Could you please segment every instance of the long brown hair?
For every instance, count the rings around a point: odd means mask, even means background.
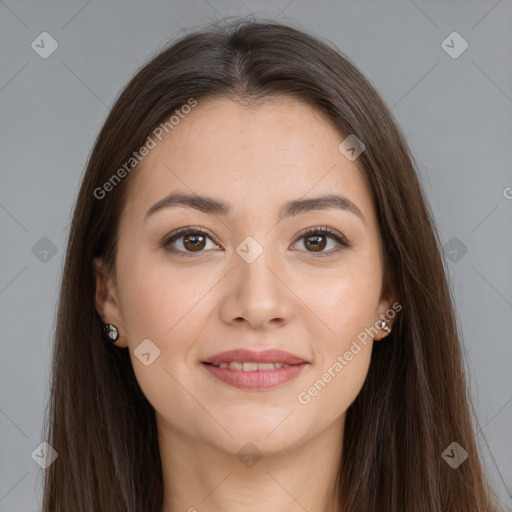
[[[357,160],[375,204],[384,249],[386,273],[404,306],[387,341],[375,345],[367,378],[359,395],[347,411],[341,464],[338,476],[344,512],[459,512],[496,510],[478,454],[472,424],[472,414],[457,323],[437,231],[416,174],[414,159],[391,113],[368,80],[336,48],[302,31],[282,24],[241,19],[227,25],[218,24],[185,36],[162,51],[139,71],[120,94],[98,136],[83,177],[70,230],[56,326],[51,393],[46,419],[47,441],[60,455],[45,471],[43,512],[71,511],[82,512],[161,511],[163,485],[154,411],[138,386],[127,351],[103,342],[102,322],[95,307],[95,284],[92,263],[94,257],[103,255],[110,270],[115,268],[118,221],[136,166],[102,199],[96,194],[145,142],[154,129],[193,97],[197,101],[221,96],[252,102],[271,96],[288,95],[307,102],[329,117],[344,135],[355,134],[366,146]],[[447,464],[440,454],[455,440],[470,456],[455,470]]]

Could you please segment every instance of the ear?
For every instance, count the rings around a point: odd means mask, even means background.
[[[402,308],[399,297],[388,275],[386,275],[378,308],[379,320],[385,320],[391,329],[396,319],[398,313]],[[378,334],[374,338],[375,341],[379,341],[390,334],[383,329],[380,329]]]
[[[119,334],[119,338],[115,345],[122,347],[126,347],[126,332],[122,324],[122,316],[118,300],[118,296],[116,284],[114,278],[108,272],[103,258],[99,257],[93,259],[92,265],[96,283],[95,296],[95,307],[99,315],[102,319],[104,323],[112,323],[117,327]]]

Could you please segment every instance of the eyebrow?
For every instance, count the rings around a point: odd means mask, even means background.
[[[195,209],[204,213],[220,216],[226,216],[232,213],[232,208],[230,204],[215,198],[190,194],[174,192],[170,194],[159,201],[149,208],[144,217],[143,223],[151,216],[164,209],[175,207],[185,207]],[[352,213],[358,216],[366,226],[366,219],[360,210],[354,203],[344,196],[331,194],[311,198],[292,200],[284,204],[280,209],[279,216],[279,220],[286,218],[313,211],[318,210],[341,209]]]

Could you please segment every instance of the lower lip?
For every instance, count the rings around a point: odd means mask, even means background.
[[[271,370],[264,370],[246,371],[227,368],[220,368],[210,364],[203,363],[203,365],[214,377],[223,382],[241,389],[250,389],[255,390],[272,388],[278,386],[295,378],[302,372],[307,363],[289,366]]]

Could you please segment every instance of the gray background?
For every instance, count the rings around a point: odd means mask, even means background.
[[[359,66],[391,107],[420,165],[419,174],[437,220],[457,303],[478,423],[475,434],[496,491],[508,509],[512,502],[512,343],[512,256],[512,174],[511,170],[512,98],[512,0],[434,2],[405,0],[369,2],[286,0],[264,1],[239,0],[147,1],[24,1],[0,0],[1,69],[0,74],[1,185],[0,196],[1,257],[0,280],[1,327],[0,448],[0,511],[38,511],[41,501],[42,470],[30,456],[43,440],[42,419],[47,397],[52,333],[59,283],[72,209],[86,160],[101,125],[119,90],[142,64],[172,38],[219,18],[255,13],[290,22],[331,41]],[[30,45],[45,30],[60,45],[52,55],[43,60]],[[455,30],[470,44],[458,58],[452,58],[440,44]]]

